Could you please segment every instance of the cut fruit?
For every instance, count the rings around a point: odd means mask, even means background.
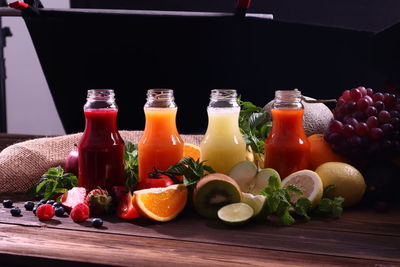
[[[87,190],[83,187],[73,187],[73,188],[64,193],[61,198],[61,204],[66,208],[70,210],[77,205],[81,203],[85,203],[86,191]]]
[[[223,174],[217,173],[213,173],[215,174],[210,174],[201,179],[197,184],[195,189],[193,193],[193,202],[196,209],[198,213],[205,217],[210,218],[218,218],[217,213],[220,208],[228,204],[239,202],[241,201],[241,194],[240,189],[238,185],[235,180],[230,177]]]
[[[249,192],[253,184],[254,177],[256,176],[257,172],[257,167],[253,162],[246,160],[244,160],[234,165],[229,174],[229,177],[233,178],[236,181],[240,188],[242,192]]]
[[[157,221],[164,222],[169,221],[173,219],[183,210],[185,206],[187,201],[188,191],[186,187],[182,184],[176,184],[163,188],[155,188],[140,190],[134,192],[135,196],[134,201],[135,206],[142,215],[146,217]]]
[[[189,143],[184,143],[183,156],[186,157],[190,157],[194,159],[194,160],[198,160],[200,157],[200,147],[196,145]]]
[[[254,215],[254,211],[252,207],[245,203],[232,203],[234,204],[230,204],[223,207],[218,210],[218,218],[222,220],[224,222],[231,225],[238,225],[243,224],[250,220],[253,216]]]
[[[250,193],[257,195],[258,195],[261,190],[268,186],[269,180],[270,177],[274,175],[280,179],[279,173],[275,170],[271,168],[264,168],[266,169],[262,169],[259,171],[254,179],[254,184],[251,190],[250,189]]]
[[[315,172],[308,170],[302,170],[291,174],[285,178],[282,182],[282,187],[288,187],[289,185],[293,185],[303,191],[303,195],[299,195],[295,193],[291,192],[290,194],[291,200],[294,204],[300,197],[304,197],[310,200],[312,204],[312,208],[316,206],[322,198],[323,192],[323,185],[320,176]]]
[[[254,216],[257,216],[263,208],[266,197],[262,195],[254,195],[250,193],[242,193],[243,199],[242,197],[242,202],[247,204],[253,208],[254,212]]]

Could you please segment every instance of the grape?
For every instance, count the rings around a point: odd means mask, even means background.
[[[379,126],[377,125],[379,125],[378,118],[374,116],[370,116],[367,120],[366,122],[367,126],[371,129],[371,128],[375,128]]]
[[[355,130],[356,134],[360,136],[366,136],[364,135],[368,134],[369,130],[367,123],[363,122],[358,122],[355,128]]]
[[[386,158],[393,156],[395,151],[400,151],[400,98],[393,94],[387,93],[375,92],[370,88],[360,86],[349,90],[345,90],[339,98],[335,108],[333,110],[334,120],[331,121],[328,132],[325,135],[325,139],[331,146],[334,151],[352,157],[358,157],[362,156],[366,157],[375,156]]]
[[[341,133],[342,129],[343,129],[343,125],[340,121],[336,120],[332,120],[330,124],[330,132],[335,133]]]
[[[398,111],[394,110],[393,110],[391,111],[390,112],[391,118],[400,117],[400,113]]]
[[[358,110],[363,111],[365,111],[369,106],[371,104],[368,98],[364,97],[362,98],[360,98],[357,102],[357,106]]]
[[[361,91],[357,88],[353,88],[350,92],[351,99],[354,101],[358,101],[362,96],[362,95]]]
[[[384,99],[383,101],[386,107],[391,108],[396,104],[396,96],[393,94],[384,94]]]
[[[354,134],[354,128],[351,124],[347,124],[343,126],[343,130],[342,131],[344,136],[349,137],[353,136]]]
[[[392,117],[390,121],[390,122],[395,128],[400,129],[400,118],[398,117]]]
[[[365,87],[361,86],[357,88],[360,90],[360,91],[363,97],[367,95],[367,91]]]
[[[382,125],[381,128],[385,136],[390,136],[392,133],[394,129],[393,125],[388,123],[386,123]]]
[[[378,140],[382,138],[383,134],[383,133],[382,129],[378,128],[373,128],[370,130],[369,137],[373,140]]]
[[[357,104],[356,106],[356,102],[352,101],[348,102],[347,101],[344,105],[343,103],[343,108],[342,112],[346,114],[349,114],[353,112],[354,111],[355,111]]]
[[[351,100],[350,91],[351,90],[345,90],[342,94],[343,99],[346,101]]]
[[[376,101],[374,104],[374,106],[377,110],[378,112],[384,110],[385,108],[385,106],[383,102],[381,101]]]
[[[390,121],[391,117],[389,112],[385,110],[381,110],[383,111],[380,111],[378,115],[378,119],[380,123],[388,123]]]
[[[366,110],[365,114],[366,114],[367,117],[373,116],[377,116],[378,114],[378,110],[373,106],[369,106]]]
[[[381,103],[384,99],[384,95],[381,93],[375,93],[372,97],[373,101],[376,102],[381,101]]]

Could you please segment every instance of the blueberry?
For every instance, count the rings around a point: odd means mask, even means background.
[[[61,207],[61,203],[57,202],[56,201],[53,205],[54,208]]]
[[[36,216],[36,211],[39,206],[44,205],[41,203],[39,203],[36,205],[35,206],[33,209],[33,212]]]
[[[55,214],[55,216],[60,217],[62,217],[64,215],[65,211],[63,207],[59,206],[60,207],[56,207],[54,208]]]
[[[26,201],[24,205],[25,209],[29,211],[32,211],[35,205],[34,202],[30,201]]]
[[[41,199],[39,203],[42,204],[46,204],[47,201],[45,199]]]
[[[12,216],[20,216],[21,214],[21,210],[17,207],[13,207],[15,208],[11,208],[10,213],[11,211]]]
[[[94,218],[92,221],[92,223],[93,227],[97,228],[101,228],[103,224],[103,220],[100,218]]]
[[[53,205],[55,202],[55,200],[49,200],[45,203],[48,204]]]
[[[3,206],[6,208],[12,208],[13,204],[13,201],[11,200],[3,200]]]

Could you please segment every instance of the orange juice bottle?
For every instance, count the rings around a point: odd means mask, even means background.
[[[272,117],[272,129],[270,134],[266,140],[264,145],[265,151],[265,155],[264,168],[272,168],[279,172],[282,179],[296,171],[309,168],[310,144],[305,134],[303,126],[303,120],[304,108],[301,102],[301,92],[296,90],[275,91],[275,99],[271,109]]]
[[[147,93],[147,101],[144,107],[144,111],[146,119],[144,133],[138,144],[139,170],[139,180],[142,181],[148,178],[149,173],[153,172],[155,168],[164,171],[182,159],[183,155],[183,149],[184,143],[177,130],[176,121],[177,107],[174,101],[173,89],[150,89]]]

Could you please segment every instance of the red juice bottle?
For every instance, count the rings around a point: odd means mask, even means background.
[[[86,120],[86,124],[85,129],[78,146],[79,156],[79,187],[85,187],[87,191],[100,187],[112,192],[114,186],[122,186],[125,184],[124,169],[124,142],[117,129],[117,118],[118,108],[115,102],[115,95],[113,90],[103,89],[96,89],[94,90],[88,90],[87,101],[84,107],[84,112]]]

